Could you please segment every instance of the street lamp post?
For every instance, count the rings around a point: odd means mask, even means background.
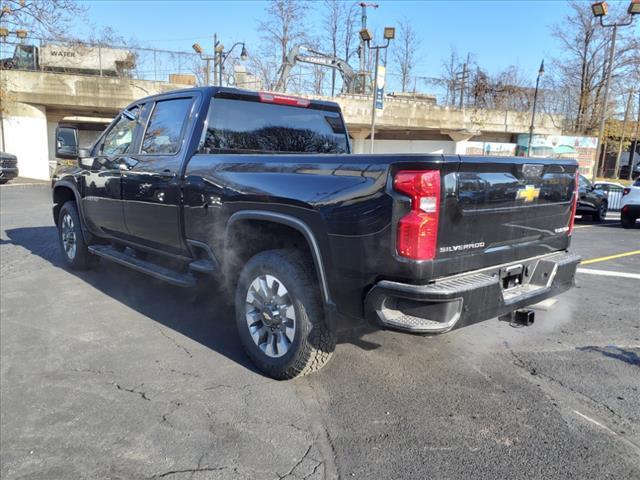
[[[629,156],[629,161],[628,180],[632,180],[633,170],[633,162],[636,150],[637,150],[640,139],[639,137],[640,119],[640,88],[638,91],[638,111],[637,120],[635,128],[634,139],[635,137],[635,144],[632,140],[632,147]]]
[[[371,46],[370,42],[373,38],[370,31],[366,28],[360,31],[360,38],[369,50],[375,50],[375,57],[374,78],[372,94],[371,128],[370,139],[370,153],[373,153],[374,149],[376,115],[377,90],[378,84],[379,53],[381,49],[387,49],[391,41],[395,36],[395,28],[391,27],[385,27],[383,37],[386,42],[382,45],[375,46]]]
[[[538,73],[536,83],[534,95],[532,114],[531,123],[529,131],[529,139],[527,149],[527,156],[530,157],[531,155],[531,149],[534,131],[534,127],[538,95],[540,78],[544,73],[544,60],[542,60]]]
[[[627,11],[629,18],[625,21],[605,24],[603,18],[608,14],[608,6],[606,2],[597,2],[591,5],[593,15],[599,19],[600,25],[604,28],[613,28],[611,42],[609,52],[605,83],[602,112],[600,123],[598,141],[598,147],[594,166],[592,174],[592,181],[595,182],[599,168],[600,160],[600,150],[604,142],[607,108],[611,77],[613,66],[617,33],[617,28],[631,25],[635,15],[640,14],[640,0],[632,0]],[[602,151],[602,159],[604,160],[606,152]]]
[[[214,55],[210,56],[204,55],[202,47],[196,42],[192,47],[195,52],[199,54],[200,58],[205,61],[205,85],[208,86],[210,82],[210,62],[214,61],[214,81],[217,85],[222,86],[222,75],[224,63],[230,54],[237,45],[242,45],[242,49],[240,57],[243,61],[247,59],[248,53],[244,42],[236,42],[228,51],[224,52],[224,47],[217,39],[217,34],[214,37]]]
[[[226,60],[235,47],[242,44],[242,48],[240,56],[241,60],[246,60],[248,56],[248,53],[244,42],[236,42],[230,49],[225,52],[222,44],[220,49],[217,53],[218,57],[218,75],[219,73],[218,85],[222,86],[222,81],[223,67]]]

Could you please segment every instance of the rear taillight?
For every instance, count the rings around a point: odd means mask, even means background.
[[[424,171],[398,171],[394,178],[394,189],[411,197],[411,211],[400,219],[398,224],[396,248],[399,255],[416,260],[430,260],[435,257],[437,241],[440,198],[440,172],[436,170]]]
[[[278,94],[267,93],[263,92],[259,92],[259,98],[261,102],[265,103],[269,103],[292,106],[303,107],[307,107],[310,105],[311,101],[307,99],[296,97]]]
[[[575,218],[579,193],[578,189],[579,181],[579,172],[577,169],[575,176],[575,182],[573,196],[573,206],[572,204],[571,214],[569,222],[569,226],[568,235],[571,236],[574,228]]]
[[[623,196],[629,194],[631,190],[629,187],[625,187],[623,190]]]

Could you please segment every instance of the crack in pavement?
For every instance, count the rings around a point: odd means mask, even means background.
[[[600,407],[606,410],[614,417],[619,420],[626,422],[627,420],[606,404],[581,391],[575,389],[567,385],[562,381],[548,374],[540,372],[532,362],[529,362],[523,359],[510,348],[508,349],[515,360],[514,363],[517,367],[522,368],[529,372],[530,375],[540,377],[557,384],[562,387],[587,399],[598,407]]]
[[[286,473],[282,475],[276,472],[280,480],[284,479],[289,476],[293,475],[294,470],[301,465],[304,460],[308,457],[313,447],[313,444],[310,444],[305,453],[297,463]],[[318,461],[314,459],[309,459],[319,464],[323,463]],[[304,477],[305,478],[309,477],[308,476],[308,475]],[[316,467],[318,466],[317,464]]]
[[[145,384],[143,382],[139,385],[131,388],[127,388],[123,387],[117,383],[113,382],[111,383],[119,390],[137,394],[143,399],[150,402],[150,398],[147,397],[146,392],[138,390],[135,389],[141,387]]]
[[[191,352],[184,346],[177,341],[171,336],[164,332],[162,328],[161,328],[157,326],[156,327],[161,334],[168,339],[178,348],[182,350],[191,358],[193,358],[193,356]]]
[[[168,417],[177,411],[183,404],[183,403],[175,400],[171,400],[170,403],[174,408],[170,409],[167,413],[162,414],[160,423],[166,423],[170,426],[173,427],[173,426],[170,421],[169,423]]]
[[[206,466],[202,467],[199,467],[187,469],[175,470],[168,471],[160,474],[156,474],[151,477],[151,479],[160,478],[164,478],[173,475],[189,473],[194,474],[200,472],[207,472],[220,471],[231,468],[226,466],[219,467],[215,467]]]

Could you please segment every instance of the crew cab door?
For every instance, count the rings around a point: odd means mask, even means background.
[[[85,219],[94,229],[115,237],[121,237],[126,235],[122,197],[121,180],[121,166],[130,161],[130,152],[134,150],[140,131],[140,126],[138,119],[141,109],[140,105],[129,108],[126,112],[121,113],[98,142],[93,151],[93,165],[83,175],[84,188],[82,202]]]
[[[124,206],[124,215],[128,233],[131,241],[179,254],[184,253],[186,248],[182,240],[181,206],[182,202],[180,169],[186,153],[187,127],[195,98],[192,94],[159,98],[145,107],[146,126],[138,153],[131,155],[132,162],[121,169]]]

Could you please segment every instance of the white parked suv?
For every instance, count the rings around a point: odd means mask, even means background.
[[[640,178],[638,178],[632,186],[624,188],[621,206],[621,223],[624,228],[633,228],[637,219],[640,218]]]

